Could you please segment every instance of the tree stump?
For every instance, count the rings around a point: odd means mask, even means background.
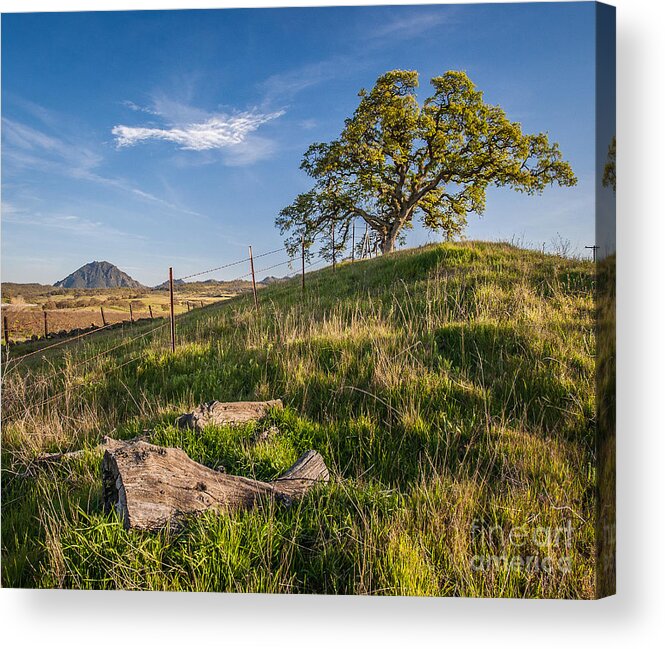
[[[213,401],[202,404],[193,411],[182,415],[176,420],[177,426],[201,429],[208,425],[230,425],[241,424],[261,419],[266,416],[270,408],[282,409],[283,405],[281,399],[257,402],[225,402]]]
[[[329,481],[329,472],[321,455],[313,450],[305,452],[286,473],[272,482],[263,482],[240,476],[224,474],[195,462],[180,449],[160,447],[141,441],[129,443],[110,444],[104,455],[102,466],[105,508],[107,512],[114,508],[121,517],[125,528],[155,530],[178,523],[186,516],[210,510],[217,511],[247,509],[264,497],[275,498],[287,505],[303,495],[317,483]]]

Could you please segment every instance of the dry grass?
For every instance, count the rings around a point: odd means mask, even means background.
[[[7,317],[10,342],[22,342],[34,337],[44,337],[44,311],[47,312],[48,330],[50,334],[58,333],[63,334],[74,329],[88,328],[92,325],[99,327],[103,326],[102,309],[107,323],[129,322],[133,314],[134,319],[150,318],[150,307],[155,318],[166,317],[170,311],[170,296],[166,290],[109,289],[56,289],[49,287],[33,288],[27,291],[30,303],[20,294],[15,294],[21,285],[11,285],[9,302],[2,305],[2,315]],[[195,283],[177,287],[173,309],[178,316],[191,310],[224,301],[236,295],[232,292],[215,290],[213,285]],[[14,353],[24,353],[23,348]],[[3,285],[3,298],[6,292]],[[133,308],[130,314],[130,302]]]

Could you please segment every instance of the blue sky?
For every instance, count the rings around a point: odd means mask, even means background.
[[[164,281],[169,265],[179,277],[244,257],[249,243],[257,253],[277,248],[282,242],[273,222],[278,212],[311,183],[298,166],[308,144],[335,138],[358,103],[357,92],[390,68],[417,69],[421,76],[420,98],[429,96],[429,79],[449,69],[464,69],[491,103],[499,104],[529,132],[546,131],[559,145],[579,178],[577,188],[551,188],[534,198],[503,189],[490,190],[484,216],[469,215],[468,238],[515,239],[538,247],[559,233],[580,251],[594,241],[594,3],[466,5],[27,14],[4,14],[2,20],[2,281],[53,283],[90,260],[109,260],[149,286]],[[440,235],[417,227],[408,235],[408,246],[441,239]],[[229,279],[240,272],[235,267],[211,276]]]

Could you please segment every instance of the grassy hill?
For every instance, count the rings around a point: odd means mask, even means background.
[[[249,294],[178,317],[178,351],[169,353],[167,327],[84,363],[84,359],[123,343],[122,333],[98,334],[85,343],[27,359],[3,377],[2,584],[8,586],[469,596],[592,597],[594,577],[594,353],[592,264],[498,244],[472,242],[436,245],[310,273],[303,297],[297,279],[264,288],[258,316]],[[99,452],[92,450],[103,434],[130,438],[150,428],[153,443],[183,448],[194,460],[237,474],[272,480],[309,447],[321,452],[332,472],[331,484],[316,489],[290,509],[272,503],[247,513],[202,516],[179,532],[125,532],[116,519],[103,513]],[[254,447],[244,443],[254,426],[185,431],[173,427],[174,417],[204,401],[282,398],[287,409],[270,417],[281,433]],[[32,461],[40,452],[90,448],[82,457],[36,468]],[[519,559],[537,559],[516,568]]]

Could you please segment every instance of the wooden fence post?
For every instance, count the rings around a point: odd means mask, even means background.
[[[332,253],[332,265],[333,273],[336,269],[336,262],[335,239],[335,232],[334,223],[331,228]]]
[[[107,326],[107,322],[106,320],[104,311],[103,306],[100,306],[101,317],[102,319],[102,323],[104,327]]]
[[[174,292],[173,273],[173,269],[171,266],[169,269],[169,280],[170,302],[170,319],[171,341],[171,351],[175,353],[175,324],[174,301]]]
[[[250,266],[252,278],[252,284],[255,307],[258,311],[259,306],[258,303],[258,299],[256,286],[254,265],[253,260],[252,247],[250,244],[249,249],[249,254]]]
[[[134,322],[132,302],[131,299],[129,303],[130,315],[130,319],[131,323],[135,323]]]
[[[301,247],[302,271],[301,282],[301,286],[303,294],[305,289],[305,237],[304,232],[302,236]]]
[[[202,299],[200,302],[201,306],[202,309],[204,307],[204,303]]]
[[[188,299],[186,302],[187,308],[188,313],[191,309],[190,302]]]
[[[9,342],[9,333],[8,320],[6,314],[3,318],[4,334],[5,345],[7,350],[8,350]]]
[[[49,332],[48,328],[47,311],[45,310],[43,311],[44,323],[44,338],[48,337]]]
[[[149,306],[149,310],[150,318],[153,319],[154,319],[152,308],[152,306],[151,305],[147,305]]]
[[[355,218],[352,223],[352,254],[351,258],[352,264],[355,260]]]

